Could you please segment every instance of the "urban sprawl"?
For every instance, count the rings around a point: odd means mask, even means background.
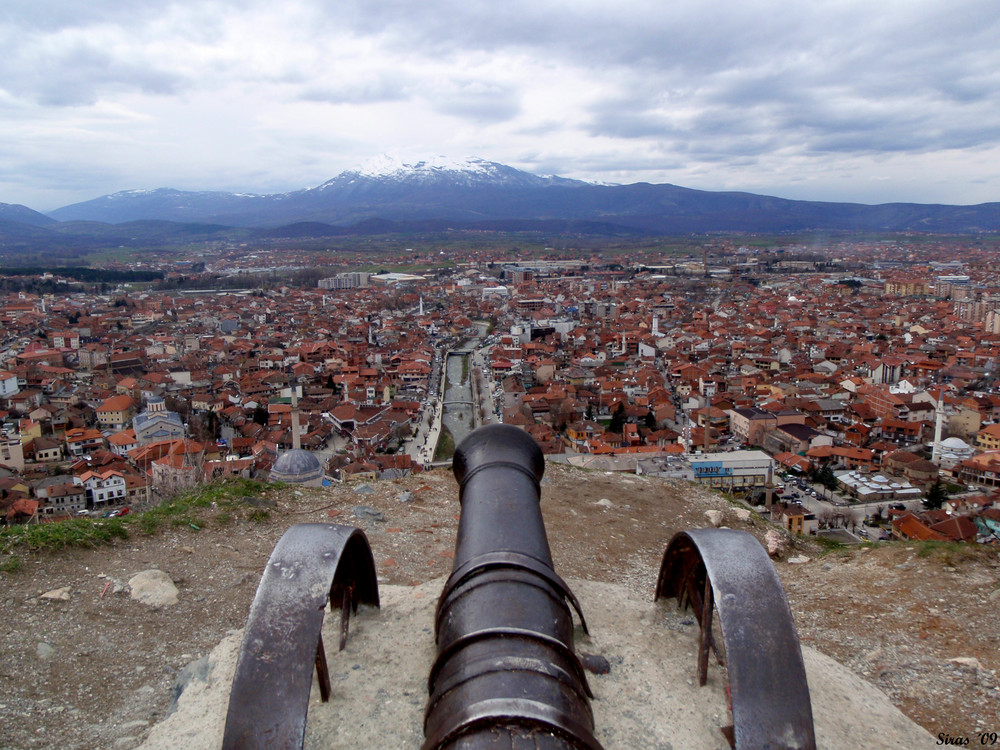
[[[234,476],[312,485],[388,480],[448,462],[455,443],[482,423],[500,421],[526,429],[552,459],[587,468],[689,479],[734,494],[794,532],[827,534],[847,543],[894,538],[1000,544],[1000,258],[995,247],[970,240],[923,238],[759,247],[724,239],[708,241],[701,252],[538,252],[529,260],[507,251],[406,251],[406,273],[367,266],[359,255],[343,254],[327,276],[296,284],[287,273],[317,266],[317,253],[236,248],[218,251],[210,263],[196,253],[118,263],[118,270],[157,270],[167,283],[81,283],[52,270],[0,295],[0,510],[7,524],[56,522],[76,516],[122,514],[215,479]],[[211,284],[221,276],[246,282],[234,289]]]

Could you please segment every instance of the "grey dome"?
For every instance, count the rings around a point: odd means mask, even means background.
[[[271,470],[269,479],[273,482],[281,482],[314,486],[320,486],[325,471],[318,458],[310,452],[300,449],[286,451],[277,460]]]
[[[940,442],[942,448],[950,450],[967,450],[971,448],[971,446],[961,439],[957,437],[950,437]]]

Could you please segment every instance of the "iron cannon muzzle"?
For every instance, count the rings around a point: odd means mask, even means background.
[[[499,748],[598,749],[589,700],[593,697],[573,645],[573,622],[568,600],[580,612],[579,605],[553,567],[539,504],[544,458],[537,444],[526,432],[508,425],[489,425],[472,432],[458,447],[452,466],[460,487],[461,512],[453,570],[438,601],[435,624],[438,654],[429,676],[429,699],[425,713],[423,750]]]

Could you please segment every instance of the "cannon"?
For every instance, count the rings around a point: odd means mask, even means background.
[[[453,568],[443,587],[435,611],[436,656],[429,668],[422,750],[600,750],[591,709],[592,691],[574,647],[574,611],[583,632],[588,630],[579,601],[555,571],[539,505],[544,462],[540,448],[526,432],[510,426],[488,425],[473,432],[459,445],[453,463],[461,507]],[[744,750],[816,747],[811,707],[797,633],[775,569],[758,542],[750,534],[726,529],[700,529],[678,533],[665,548],[654,598],[676,597],[679,605],[692,606],[700,626],[697,675],[704,686],[711,651],[726,668],[734,726],[721,728],[733,747]],[[371,551],[361,530],[329,524],[305,524],[291,528],[275,549],[255,598],[237,665],[225,731],[224,748],[302,748],[312,669],[316,667],[323,701],[330,695],[320,628],[325,604],[341,610],[341,649],[346,638],[349,613],[360,603],[379,605]],[[724,643],[719,645],[712,628],[717,614]]]
[[[576,748],[597,750],[601,747],[593,735],[592,694],[573,646],[573,623],[569,603],[581,611],[567,584],[555,573],[539,505],[544,459],[535,441],[523,431],[510,426],[490,425],[473,432],[457,449],[452,469],[460,487],[461,513],[453,568],[438,602],[435,624],[438,655],[430,671],[423,750],[506,748]]]

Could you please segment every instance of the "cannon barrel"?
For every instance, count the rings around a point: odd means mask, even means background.
[[[544,458],[537,444],[526,432],[510,426],[488,425],[473,432],[458,446],[452,467],[460,488],[461,513],[453,569],[438,602],[435,626],[438,653],[429,677],[424,750],[478,750],[488,748],[601,749],[593,734],[593,718],[589,701],[592,696],[580,662],[573,648],[573,621],[567,599],[580,612],[578,603],[554,570],[539,505]]]

